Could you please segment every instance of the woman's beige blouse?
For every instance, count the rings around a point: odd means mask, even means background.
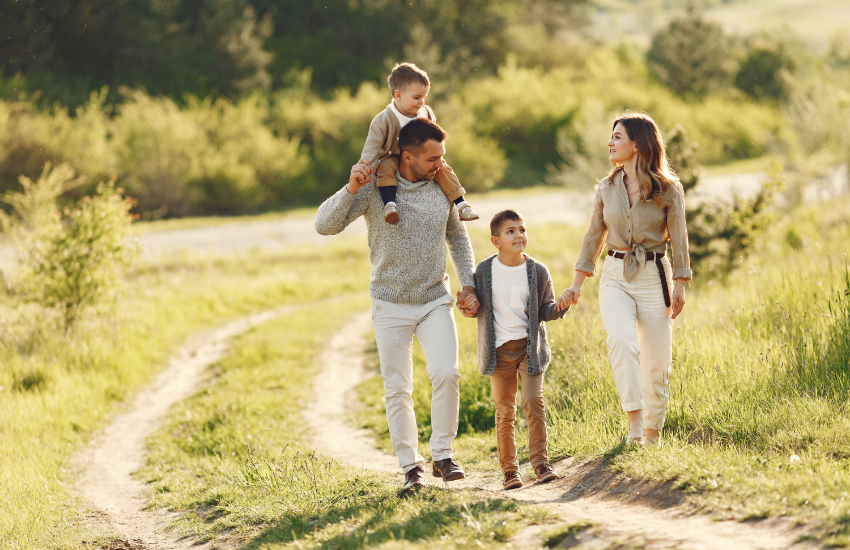
[[[689,257],[688,238],[685,216],[683,190],[678,182],[664,194],[664,206],[658,206],[652,201],[640,200],[630,208],[627,191],[623,182],[624,173],[621,169],[610,182],[607,177],[598,185],[594,205],[575,270],[594,274],[604,243],[615,249],[632,249],[624,259],[624,278],[629,282],[636,273],[639,265],[646,263],[646,251],[665,253],[667,240],[671,242],[672,252],[673,278],[692,279]]]

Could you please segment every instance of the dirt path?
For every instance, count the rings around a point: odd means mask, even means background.
[[[489,493],[492,498],[508,498],[540,504],[551,508],[565,524],[587,520],[599,525],[569,542],[584,548],[612,548],[619,544],[644,548],[677,548],[693,550],[770,550],[804,546],[793,542],[802,532],[786,520],[763,521],[756,524],[730,521],[714,522],[704,516],[687,514],[682,493],[665,486],[627,480],[617,475],[597,460],[575,463],[569,458],[554,465],[563,478],[547,484],[538,485],[528,480],[523,488],[507,492],[502,490],[498,474],[473,473],[464,481],[447,484],[451,488],[471,488]],[[369,319],[368,313],[356,316],[331,339],[321,359],[322,370],[317,377],[316,392],[308,416],[315,433],[323,435],[314,439],[317,450],[356,467],[366,465],[371,469],[398,475],[397,459],[376,449],[374,440],[366,431],[353,428],[346,424],[344,415],[357,405],[354,387],[369,375],[363,368]],[[541,548],[541,532],[553,529],[552,525],[527,527],[514,537],[513,546],[521,548]],[[428,483],[439,483],[427,475]]]
[[[137,396],[129,411],[115,419],[73,462],[75,471],[79,472],[76,490],[91,509],[88,519],[90,524],[97,532],[106,533],[119,537],[109,548],[115,549],[140,550],[205,549],[208,545],[198,545],[191,539],[176,540],[159,531],[176,515],[163,511],[143,511],[147,492],[144,485],[131,475],[143,466],[146,453],[145,441],[162,423],[168,410],[172,405],[196,392],[202,382],[202,373],[210,365],[221,358],[228,346],[229,340],[257,325],[294,310],[301,306],[294,306],[275,309],[239,319],[213,330],[197,335],[185,343],[171,360],[168,367],[158,375],[152,384]]]

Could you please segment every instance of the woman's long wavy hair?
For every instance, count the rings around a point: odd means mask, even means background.
[[[641,200],[653,200],[659,207],[665,203],[663,197],[670,187],[674,186],[679,180],[669,164],[662,135],[653,119],[644,113],[630,112],[625,112],[616,119],[612,125],[612,132],[618,123],[622,124],[630,140],[636,142],[637,148],[637,159],[636,166],[637,178],[639,183]],[[616,163],[609,175],[609,182],[624,167]]]

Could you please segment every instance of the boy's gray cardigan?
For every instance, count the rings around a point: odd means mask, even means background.
[[[544,264],[526,255],[526,265],[529,287],[528,315],[529,321],[527,357],[527,370],[529,375],[536,376],[544,373],[548,367],[551,355],[544,322],[563,318],[570,308],[556,312],[553,284],[548,270]],[[477,336],[479,370],[482,375],[491,376],[495,374],[496,364],[496,354],[493,303],[492,302],[492,264],[497,256],[493,255],[478,264],[475,274],[475,289],[480,304],[477,314]]]

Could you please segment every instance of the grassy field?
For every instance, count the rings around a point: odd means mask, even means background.
[[[604,333],[597,303],[597,281],[588,281],[581,304],[563,320],[549,325],[554,357],[545,386],[550,410],[550,456],[607,456],[611,466],[631,477],[660,481],[676,480],[676,486],[687,493],[690,506],[719,518],[747,519],[788,516],[812,526],[811,537],[839,548],[850,545],[850,499],[850,426],[847,405],[850,394],[850,283],[846,268],[847,239],[850,235],[850,201],[844,199],[829,205],[817,205],[795,211],[793,218],[774,226],[754,256],[744,260],[724,284],[710,273],[696,273],[684,315],[675,322],[674,365],[671,401],[662,448],[623,454],[621,441],[629,428],[618,402],[608,364]],[[456,443],[461,461],[473,467],[496,470],[489,384],[476,373],[474,322],[459,317],[461,373],[461,435]],[[581,232],[570,227],[531,227],[529,253],[548,264],[559,289],[571,281],[572,263]],[[380,381],[377,376],[361,385],[361,396],[369,407],[357,420],[376,431],[385,449],[389,443],[380,400]],[[423,444],[427,441],[430,398],[421,350],[414,353],[417,369],[415,400]],[[488,250],[485,235],[474,235],[478,259]],[[527,458],[526,436],[519,422],[520,458]]]
[[[148,465],[139,475],[155,489],[151,505],[190,512],[174,525],[176,533],[217,540],[218,544],[246,545],[251,548],[438,548],[497,547],[525,524],[547,522],[550,515],[545,509],[505,500],[483,498],[472,491],[446,491],[432,486],[411,496],[400,495],[399,477],[365,472],[314,454],[304,443],[303,409],[312,395],[312,379],[316,371],[315,359],[322,343],[355,312],[368,308],[368,296],[361,299],[336,301],[331,316],[323,309],[300,312],[267,324],[242,337],[215,370],[215,384],[172,409],[167,422],[152,439]]]
[[[113,309],[111,319],[89,321],[68,339],[45,312],[30,307],[13,307],[10,296],[0,295],[0,454],[0,548],[78,548],[80,540],[90,535],[82,528],[80,510],[70,494],[67,461],[76,450],[123,408],[122,402],[153,379],[177,344],[192,332],[215,325],[238,316],[284,304],[319,302],[331,296],[364,290],[362,282],[368,279],[368,261],[364,253],[340,242],[317,249],[290,248],[286,252],[228,258],[186,257],[164,263],[138,265],[126,292]]]
[[[850,231],[850,199],[799,209],[772,228],[762,245],[725,280],[697,270],[684,315],[675,323],[674,370],[670,410],[662,448],[622,454],[620,445],[627,428],[611,380],[596,299],[597,281],[588,281],[580,307],[549,327],[555,355],[547,377],[551,458],[605,456],[611,466],[631,477],[660,481],[674,479],[693,507],[719,517],[740,519],[789,516],[812,526],[812,537],[835,546],[849,546],[850,428],[846,407],[850,393],[850,303],[845,251]],[[151,441],[152,455],[142,475],[154,489],[152,504],[190,512],[175,526],[178,531],[261,547],[425,547],[497,546],[524,524],[548,521],[545,511],[498,500],[485,501],[471,493],[430,489],[411,499],[398,497],[398,479],[360,472],[312,454],[304,444],[300,410],[307,398],[319,346],[352,313],[368,306],[364,297],[338,299],[258,328],[240,339],[211,374],[211,386],[172,410],[166,425]],[[87,536],[68,486],[67,459],[118,411],[126,398],[150,381],[174,347],[190,333],[239,315],[282,304],[309,303],[365,290],[369,266],[363,242],[343,239],[322,247],[231,258],[188,257],[138,266],[110,320],[90,321],[72,338],[59,337],[49,317],[36,310],[10,307],[10,296],[2,296],[0,396],[0,546],[7,548],[74,548]],[[489,381],[476,373],[475,322],[458,316],[462,381],[460,436],[456,444],[459,460],[470,469],[497,472]],[[570,282],[582,229],[554,225],[530,228],[529,253],[548,264],[558,291]],[[366,406],[356,421],[375,430],[383,447],[389,445],[377,376],[359,388]],[[415,348],[415,399],[423,443],[429,437],[430,392],[421,349]],[[479,261],[491,253],[487,233],[477,230],[471,234]],[[520,457],[527,457],[526,434],[520,420]]]

